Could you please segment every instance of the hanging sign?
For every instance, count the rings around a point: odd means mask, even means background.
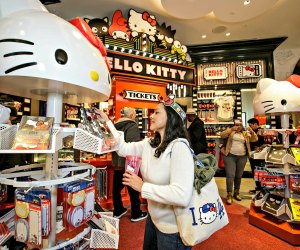
[[[143,92],[140,91],[124,90],[125,94],[126,95],[122,98],[127,99],[139,100],[150,101],[157,102],[159,101],[158,97],[161,95],[159,93]]]
[[[143,57],[130,55],[126,55],[115,52],[114,53],[108,52],[108,59],[111,69],[111,74],[129,75],[133,77],[145,78],[153,80],[168,82],[175,82],[190,85],[195,85],[195,68],[161,61],[157,61],[152,59]]]
[[[221,67],[208,67],[204,69],[204,76],[205,80],[211,80],[226,79],[228,75],[227,72],[227,67],[219,66]]]

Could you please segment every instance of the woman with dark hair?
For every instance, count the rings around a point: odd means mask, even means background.
[[[179,235],[174,210],[174,206],[180,206],[185,207],[189,204],[192,195],[194,174],[194,164],[192,155],[188,146],[188,133],[185,126],[185,113],[179,105],[175,102],[174,97],[166,99],[163,103],[158,104],[151,118],[151,122],[150,129],[155,132],[154,138],[147,138],[139,142],[126,143],[121,141],[117,153],[122,156],[131,155],[136,155],[142,157],[142,164],[140,168],[143,180],[137,175],[127,170],[123,179],[123,184],[127,185],[140,192],[142,197],[147,199],[149,215],[147,219],[144,237],[144,250],[153,249],[163,250],[167,249],[170,250],[174,249],[184,250],[192,248],[184,245]],[[115,128],[104,113],[100,112],[102,120],[106,121],[108,126],[113,133],[116,133]]]

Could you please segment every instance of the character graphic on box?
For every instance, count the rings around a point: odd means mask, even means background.
[[[84,18],[84,20],[87,24],[88,22],[88,24],[95,35],[99,37],[103,36],[108,35],[109,20],[108,17],[103,17],[105,18],[92,18],[94,19]]]
[[[299,102],[300,90],[300,75],[292,75],[285,81],[277,81],[273,79],[268,78],[264,78],[259,81],[257,85],[255,98],[253,102],[254,114],[273,114],[275,113],[280,114],[292,112],[299,112],[300,110]]]
[[[140,36],[146,34],[148,37],[150,41],[155,42],[156,28],[156,20],[155,16],[151,15],[147,12],[140,13],[130,8],[129,13],[128,24],[131,31],[132,38],[133,37],[135,37]]]
[[[112,23],[109,27],[109,35],[113,37],[115,39],[120,38],[129,42],[131,35],[131,31],[129,30],[128,23],[127,19],[123,17],[121,10],[116,10],[113,15],[112,19]]]
[[[162,25],[157,24],[156,45],[160,48],[168,49],[170,50],[172,45],[174,41],[174,38],[176,31],[171,29],[171,26],[166,27],[166,23],[162,23]]]
[[[202,224],[209,224],[216,220],[217,215],[217,211],[216,204],[214,203],[206,203],[206,204],[199,208],[200,217],[199,220]]]

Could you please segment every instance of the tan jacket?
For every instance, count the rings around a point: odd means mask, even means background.
[[[221,150],[224,154],[225,155],[227,156],[230,151],[232,144],[233,136],[236,132],[231,130],[231,128],[227,128],[227,129],[220,133],[221,138],[228,138],[227,143]],[[250,134],[248,132],[244,131],[242,131],[242,133],[245,139],[246,145],[246,150],[248,157],[250,154],[250,150],[251,152],[250,146],[250,142],[254,142],[258,140],[258,137],[256,133]]]

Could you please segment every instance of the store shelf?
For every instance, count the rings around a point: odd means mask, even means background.
[[[92,175],[95,173],[96,169],[94,166],[87,164],[67,162],[62,162],[58,163],[59,168],[60,167],[57,171],[56,176],[53,176],[53,179],[48,180],[44,169],[40,170],[33,170],[39,168],[44,168],[46,164],[34,164],[11,168],[0,172],[0,183],[17,187],[33,187],[54,186],[62,184],[67,183],[81,179],[90,180]],[[36,181],[19,181],[15,179],[18,177],[29,177]],[[80,174],[73,172],[80,171]]]
[[[33,153],[31,154],[39,153],[52,154],[56,152],[60,149],[62,148],[62,132],[61,128],[53,128],[52,131],[51,135],[50,148],[46,150],[35,150],[31,149],[25,150],[15,150],[11,149],[17,132],[18,127],[14,125],[15,126],[6,125],[5,127],[5,124],[1,124],[0,127],[0,153],[14,154]]]
[[[207,139],[220,139],[222,137],[220,136],[214,135],[216,136],[206,136]]]
[[[204,125],[214,125],[219,124],[223,125],[224,123],[224,125],[229,124],[234,124],[234,122],[223,122],[217,121],[219,122],[204,122]]]

